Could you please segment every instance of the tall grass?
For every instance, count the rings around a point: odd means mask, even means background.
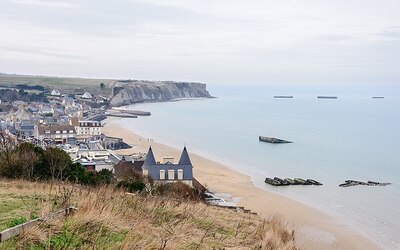
[[[48,221],[26,232],[11,242],[0,244],[0,249],[11,247],[26,249],[32,248],[39,249],[224,249],[295,249],[294,232],[288,230],[280,218],[274,217],[268,220],[263,220],[255,215],[207,205],[201,202],[189,199],[173,199],[157,195],[137,196],[127,195],[123,191],[107,186],[93,188],[66,184],[56,184],[52,187],[46,183],[35,183],[23,181],[0,181],[3,195],[14,191],[29,195],[44,194],[47,202],[56,202],[59,206],[73,204],[78,208],[72,215],[64,219]],[[45,204],[42,209],[47,210]]]

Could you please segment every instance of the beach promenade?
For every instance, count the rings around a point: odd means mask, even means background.
[[[228,194],[235,198],[240,198],[238,205],[257,213],[263,218],[267,218],[276,215],[280,216],[287,224],[290,227],[294,228],[296,232],[296,241],[299,247],[303,249],[380,249],[377,245],[346,224],[323,212],[307,205],[277,194],[260,189],[253,184],[249,176],[236,172],[221,164],[195,154],[191,154],[191,159],[194,167],[193,171],[196,178],[211,191]],[[157,153],[156,158],[160,158],[166,155],[172,156],[177,160],[181,151],[170,146],[151,141],[137,135],[133,132],[118,125],[118,121],[122,118],[108,118],[105,122],[102,132],[108,136],[123,137],[125,142],[134,146],[132,149],[126,149],[117,151],[118,153],[127,154],[131,154],[135,152],[146,152],[151,144]]]

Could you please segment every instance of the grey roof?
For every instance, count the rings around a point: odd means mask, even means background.
[[[32,125],[24,125],[24,124],[20,126],[20,130],[34,130],[34,126]]]
[[[181,165],[192,165],[192,164],[187,151],[186,146],[185,146],[183,150],[178,164]]]
[[[151,145],[149,149],[144,163],[143,166],[145,168],[151,165],[156,165],[156,161],[152,150]]]

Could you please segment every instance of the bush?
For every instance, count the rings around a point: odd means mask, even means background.
[[[174,182],[176,183],[171,183],[163,184],[156,186],[156,192],[161,195],[171,197],[177,199],[184,199],[197,200],[201,199],[201,195],[193,188],[186,184],[182,182]]]
[[[112,171],[104,169],[98,172],[92,172],[88,171],[78,163],[72,162],[69,155],[64,151],[58,148],[49,148],[45,150],[30,143],[22,143],[18,145],[10,138],[0,133],[0,177],[13,178],[21,178],[29,180],[65,180],[81,184],[90,185],[97,185],[110,184],[113,177]]]
[[[89,182],[86,184],[95,185],[101,185],[110,184],[113,177],[112,171],[105,169],[100,170],[102,171],[96,172],[91,172],[87,171],[89,179]]]
[[[144,182],[142,181],[121,181],[117,184],[117,188],[123,188],[125,191],[133,193],[134,192],[140,192],[144,190],[146,186]]]

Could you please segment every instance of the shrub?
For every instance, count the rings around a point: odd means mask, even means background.
[[[140,192],[144,190],[146,186],[144,182],[140,181],[121,181],[117,184],[117,188],[123,188],[125,191],[130,192],[135,192],[139,191]]]
[[[202,197],[201,196],[195,189],[186,184],[182,182],[174,182],[176,183],[171,183],[163,184],[156,186],[156,192],[161,195],[171,197],[177,199],[183,199],[198,200]]]

